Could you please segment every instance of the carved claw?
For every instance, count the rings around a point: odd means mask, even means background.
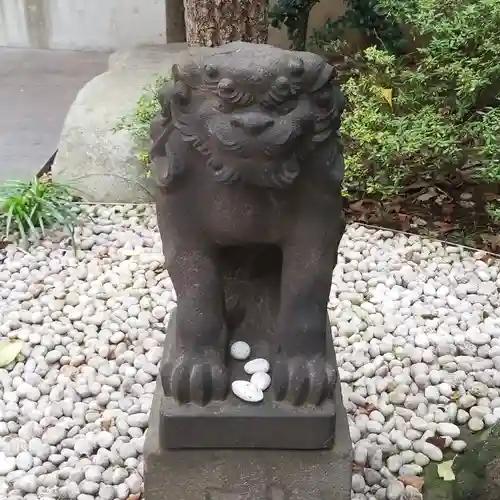
[[[161,372],[161,377],[164,393],[174,398],[180,405],[191,402],[203,406],[214,400],[224,400],[227,393],[228,384],[226,368],[220,356],[213,352],[208,352],[202,355],[186,352],[171,363],[163,365]]]
[[[296,407],[305,404],[317,405],[321,404],[324,400],[332,395],[335,381],[335,373],[332,367],[326,362],[324,358],[319,356],[312,358],[308,358],[304,356],[297,356],[289,358],[283,355],[276,359],[273,369],[273,386],[277,401],[286,400]]]

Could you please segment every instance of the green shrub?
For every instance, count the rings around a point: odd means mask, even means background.
[[[365,66],[362,73],[349,79],[343,87],[350,107],[344,116],[342,128],[346,145],[346,173],[345,186],[349,193],[389,196],[396,194],[422,174],[430,178],[461,162],[462,150],[460,146],[462,130],[447,116],[429,104],[417,102],[409,81],[410,76],[395,56],[374,48],[369,48],[364,53]]]
[[[154,82],[145,86],[142,94],[138,100],[132,113],[126,116],[120,118],[114,129],[115,131],[126,130],[130,131],[136,145],[137,153],[137,157],[142,164],[146,167],[145,174],[149,176],[149,170],[148,168],[150,163],[149,156],[150,141],[149,130],[151,122],[154,117],[160,110],[160,106],[158,100],[158,93],[161,88],[170,78],[163,76],[157,76]]]
[[[405,37],[400,26],[387,17],[380,7],[378,0],[345,0],[346,11],[340,18],[333,20],[328,20],[322,28],[314,30],[310,41],[310,45],[327,53],[335,54],[343,44],[350,31],[354,31],[361,35],[366,44],[387,50],[396,54],[404,52],[408,45],[408,41]],[[349,47],[343,47],[349,51]]]
[[[40,179],[34,178],[31,182],[9,181],[0,186],[0,241],[8,241],[12,236],[19,237],[23,246],[27,246],[37,240],[42,236],[46,236],[45,230],[56,225],[67,229],[74,245],[74,230],[76,222],[76,214],[71,208],[74,197],[70,188],[60,184],[52,182],[45,178]]]
[[[475,141],[475,146],[474,150],[478,161],[475,172],[477,177],[490,184],[500,183],[500,108],[487,108],[486,110],[477,112],[477,119],[471,122],[470,128],[471,134]]]
[[[500,201],[493,201],[495,202],[490,202],[486,204],[486,211],[491,220],[495,222],[500,223]]]
[[[424,178],[430,181],[438,181],[455,175],[457,170],[467,164],[478,179],[484,182],[500,183],[500,112],[497,97],[500,87],[500,59],[494,55],[500,51],[500,3],[495,0],[378,0],[379,7],[393,22],[408,25],[419,47],[414,53],[399,57],[384,49],[371,47],[356,58],[357,73],[343,86],[350,106],[344,116],[343,131],[346,143],[346,189],[350,194],[359,195],[368,194],[383,197],[394,195],[416,180]]]

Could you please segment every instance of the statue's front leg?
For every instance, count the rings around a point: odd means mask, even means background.
[[[202,406],[213,400],[224,400],[228,388],[226,364],[227,334],[224,318],[224,300],[222,279],[215,260],[210,252],[199,248],[182,246],[175,249],[168,263],[168,269],[177,294],[177,305],[175,351],[168,362],[162,367],[161,375],[164,391],[175,398],[180,403],[194,402]]]
[[[298,222],[293,233],[283,247],[283,263],[281,289],[281,300],[276,332],[279,345],[273,369],[273,385],[277,400],[286,400],[295,405],[309,404],[318,405],[331,394],[334,384],[334,368],[327,363],[326,354],[326,342],[331,342],[329,325],[327,323],[327,306],[331,284],[332,271],[336,264],[338,247],[344,228],[344,221],[342,216],[327,221],[313,218],[306,213],[304,219]]]

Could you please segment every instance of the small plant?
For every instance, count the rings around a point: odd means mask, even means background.
[[[150,162],[149,157],[149,148],[150,144],[149,129],[152,120],[160,110],[160,106],[158,100],[158,93],[161,88],[170,78],[163,76],[157,76],[156,80],[151,84],[147,85],[143,88],[143,92],[136,104],[134,111],[129,115],[120,118],[114,129],[115,132],[123,130],[130,131],[137,149],[137,158],[146,168],[146,175],[149,175],[148,167]]]
[[[11,181],[0,185],[0,241],[8,242],[11,236],[18,236],[25,247],[37,240],[42,236],[46,236],[46,229],[58,225],[68,229],[74,247],[74,230],[76,222],[76,213],[70,209],[74,196],[69,188],[60,184],[52,182],[47,178],[35,178],[30,182]]]
[[[500,223],[500,201],[493,201],[495,202],[490,202],[486,204],[486,211],[491,220],[495,222]]]

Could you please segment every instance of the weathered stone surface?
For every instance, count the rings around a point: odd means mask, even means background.
[[[198,500],[202,499],[219,500],[351,500],[352,451],[346,414],[342,405],[339,384],[336,389],[337,412],[336,417],[336,441],[332,450],[315,450],[297,451],[236,449],[170,450],[166,451],[161,448],[159,434],[159,420],[162,390],[159,380],[151,411],[144,452],[145,466],[145,499],[150,500]]]
[[[165,395],[180,404],[193,403],[201,406],[226,399],[229,379],[227,357],[230,340],[244,340],[253,345],[266,343],[272,367],[273,399],[296,406],[319,406],[332,397],[335,371],[326,353],[331,342],[326,313],[332,271],[336,263],[338,246],[345,227],[340,191],[344,167],[339,132],[344,100],[337,83],[335,69],[314,53],[284,51],[275,47],[236,42],[203,52],[195,52],[173,68],[173,79],[160,91],[161,112],[150,127],[154,143],[151,151],[158,218],[166,264],[179,297],[174,350],[160,371]],[[235,337],[234,330],[240,323],[244,325]]]
[[[129,131],[113,131],[119,118],[132,112],[144,86],[153,82],[156,75],[169,75],[173,63],[178,62],[182,50],[186,48],[185,44],[171,44],[160,47],[148,47],[114,53],[110,58],[108,71],[96,77],[83,87],[77,96],[66,118],[55,162],[52,168],[54,179],[74,186],[85,200],[99,202],[138,202],[151,200],[151,182],[143,177],[144,168],[136,156],[136,147]]]
[[[499,498],[500,486],[500,457],[497,457],[487,464],[484,484],[481,492],[477,500],[496,500]]]

